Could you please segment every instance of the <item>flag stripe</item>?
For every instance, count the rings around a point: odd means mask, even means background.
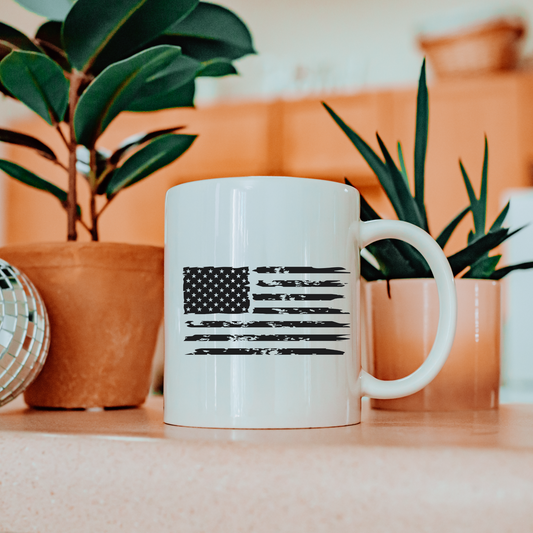
[[[341,267],[321,268],[309,267],[258,267],[253,271],[262,274],[270,273],[273,274],[280,274],[284,273],[299,274],[347,274],[351,273],[345,269]]]
[[[187,327],[192,328],[346,328],[351,325],[347,323],[341,323],[333,321],[315,321],[311,322],[305,321],[252,321],[248,322],[234,321],[201,321],[197,323],[190,321],[186,321]]]
[[[346,284],[338,280],[313,281],[309,280],[273,280],[268,282],[261,280],[257,282],[257,286],[262,287],[342,287],[346,285]]]
[[[313,342],[320,341],[337,341],[350,340],[346,335],[327,334],[307,334],[309,335],[301,334],[256,335],[251,334],[245,335],[246,334],[235,335],[227,334],[223,335],[217,334],[199,334],[186,337],[184,341],[214,342],[241,341],[264,342],[278,342],[301,341],[309,341]]]
[[[258,301],[327,301],[337,299],[341,299],[345,296],[338,294],[275,294],[263,293],[261,294],[253,294],[253,300]]]
[[[193,352],[185,355],[344,355],[344,351],[321,348],[222,348],[207,348],[203,349],[197,349]]]
[[[327,315],[349,315],[348,307],[347,278],[341,281],[340,275],[350,274],[346,268],[340,267],[319,268],[304,266],[264,267],[187,267],[183,269],[184,313],[196,316],[187,321],[183,339],[190,347],[188,355],[206,356],[229,355],[258,356],[262,355],[341,356],[349,340],[350,319],[345,316],[343,321],[325,319]],[[226,319],[219,320],[219,314],[226,315]],[[213,316],[204,318],[207,313]]]
[[[339,309],[321,307],[319,308],[300,308],[296,307],[282,308],[275,308],[261,307],[259,308],[254,308],[253,311],[254,314],[348,314],[348,313]]]

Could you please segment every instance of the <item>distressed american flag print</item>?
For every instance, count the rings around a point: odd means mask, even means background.
[[[349,340],[349,312],[345,297],[348,271],[340,267],[317,268],[311,267],[207,267],[184,267],[183,272],[183,294],[184,312],[187,316],[184,341],[192,348],[188,355],[344,355],[342,344]]]

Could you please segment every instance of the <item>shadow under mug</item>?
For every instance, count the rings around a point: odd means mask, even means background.
[[[268,176],[213,179],[186,183],[168,190],[166,200],[165,233],[165,350],[164,419],[167,424],[198,427],[255,429],[333,427],[360,423],[361,397],[397,398],[419,391],[435,377],[446,360],[453,341],[456,324],[456,296],[453,275],[442,250],[426,232],[410,224],[397,221],[360,222],[360,202],[358,190],[336,182],[301,178]],[[440,316],[436,339],[430,354],[420,367],[406,378],[392,381],[379,380],[361,370],[360,249],[375,241],[388,238],[401,239],[416,247],[428,261],[438,286]]]

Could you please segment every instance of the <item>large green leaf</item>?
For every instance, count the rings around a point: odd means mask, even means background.
[[[48,21],[41,25],[36,32],[35,39],[47,55],[62,67],[64,71],[71,72],[71,66],[63,49],[61,36],[62,26],[61,22],[51,20],[53,21]]]
[[[187,56],[181,56],[166,68],[148,79],[142,86],[137,94],[134,103],[127,109],[133,111],[150,111],[169,108],[182,107],[192,107],[194,99],[194,78],[202,76],[223,76],[237,72],[229,60],[217,59],[203,63]]]
[[[29,10],[48,19],[60,21],[66,17],[76,0],[14,0],[19,4]]]
[[[398,196],[397,191],[386,165],[365,141],[342,120],[325,102],[321,102],[325,108],[363,157],[371,169],[377,176],[395,211],[400,219],[403,208]]]
[[[136,100],[150,99],[176,90],[190,82],[195,78],[197,74],[202,68],[202,63],[192,58],[185,56],[179,56],[170,64],[165,68],[158,71],[147,79],[140,88],[136,96]]]
[[[57,158],[53,151],[46,145],[39,140],[31,136],[14,131],[0,128],[0,142],[8,143],[27,147],[34,150],[44,157],[53,161],[57,161]]]
[[[237,59],[245,55],[255,53],[251,34],[243,21],[231,11],[221,6],[201,1],[196,8],[186,17],[169,27],[160,38],[165,42],[171,44],[176,44],[182,47],[185,54],[201,61],[206,61],[216,58]]]
[[[112,197],[122,189],[130,186],[143,179],[158,170],[174,161],[184,153],[191,145],[196,138],[196,135],[167,134],[152,141],[129,158],[124,163],[114,174],[112,179],[108,186],[107,193],[108,198]]]
[[[145,112],[184,107],[194,107],[195,84],[194,79],[184,85],[176,88],[168,92],[144,97],[138,97],[127,107],[127,111],[140,112]]]
[[[40,50],[28,37],[18,30],[12,27],[0,22],[0,61],[14,50],[22,50],[39,52]],[[0,81],[0,92],[10,97],[14,97]]]
[[[428,136],[429,108],[429,99],[426,80],[425,58],[422,65],[419,81],[417,97],[416,124],[414,158],[414,175],[415,193],[414,197],[421,214],[425,217],[424,191],[425,187],[425,165]]]
[[[37,45],[23,33],[16,29],[4,23],[0,22],[0,43],[5,49],[14,50],[21,50],[37,52],[41,51]],[[4,55],[7,55],[4,50]]]
[[[77,70],[86,72],[93,67],[98,70],[126,57],[145,44],[154,39],[170,26],[190,13],[199,4],[197,0],[78,0],[69,13],[63,25],[63,42],[70,62]]]
[[[10,93],[52,125],[59,122],[63,119],[68,104],[69,88],[69,83],[65,77],[61,68],[53,61],[45,55],[40,53],[20,51],[13,51],[0,62],[0,79]]]
[[[82,95],[75,112],[74,123],[77,142],[90,148],[111,122],[118,114],[128,108],[135,98],[139,90],[146,81],[150,77],[173,62],[181,53],[179,47],[169,46],[159,46],[144,51],[108,67],[92,82]]]
[[[170,128],[148,132],[139,133],[124,140],[120,145],[117,150],[113,153],[109,159],[109,162],[114,165],[117,165],[127,152],[158,137],[171,133],[184,128],[184,126],[178,126]]]
[[[65,208],[67,201],[67,192],[51,183],[41,178],[32,172],[12,162],[1,159],[0,162],[0,169],[10,176],[23,183],[32,187],[48,192],[57,198]]]

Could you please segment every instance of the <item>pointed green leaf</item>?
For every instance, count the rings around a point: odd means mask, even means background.
[[[406,243],[396,240],[385,240],[369,245],[368,249],[375,257],[379,257],[379,261],[390,278],[398,276],[399,277],[428,277],[430,272],[427,263],[416,249]],[[382,219],[378,213],[371,207],[362,194],[360,194],[360,216],[363,221]],[[348,186],[353,186],[346,177],[345,182]]]
[[[340,127],[355,147],[360,153],[379,180],[392,205],[399,217],[402,210],[402,206],[392,179],[386,165],[365,141],[356,133],[323,101],[322,104],[334,120]]]
[[[48,19],[59,21],[65,18],[72,7],[76,0],[14,0],[19,4],[29,10]]]
[[[474,242],[454,255],[447,257],[455,277],[466,268],[472,265],[491,250],[499,245],[512,235],[507,229],[501,229],[495,232],[490,233],[479,238]]]
[[[485,135],[484,144],[484,153],[482,175],[480,194],[478,205],[478,209],[479,227],[482,228],[482,233],[485,234],[486,223],[487,201],[488,168],[488,143],[487,138]]]
[[[414,160],[414,169],[415,199],[417,205],[421,213],[425,212],[424,200],[425,172],[425,164],[428,136],[429,106],[429,99],[426,81],[425,59],[424,59],[421,70],[419,81],[417,97],[416,124]]]
[[[0,142],[8,143],[27,147],[37,151],[42,156],[53,161],[57,161],[57,158],[53,151],[46,145],[39,140],[31,136],[10,130],[0,128]]]
[[[188,15],[198,5],[198,0],[78,0],[68,14],[63,27],[63,42],[70,62],[77,70],[86,72],[93,67],[97,70],[104,68],[112,63],[125,58],[131,53],[154,39],[170,26]]]
[[[490,256],[484,257],[479,260],[473,264],[469,270],[465,273],[464,278],[481,279],[485,279],[489,278],[494,272],[502,256],[500,254],[495,256]]]
[[[97,139],[115,117],[132,103],[141,87],[150,76],[172,63],[181,53],[179,47],[167,46],[159,46],[144,51],[108,67],[89,85],[79,100],[74,119],[75,132],[78,143],[91,148]]]
[[[397,147],[398,154],[400,165],[400,169],[401,173],[403,176],[408,187],[410,187],[408,177],[407,171],[404,159],[402,147],[400,142],[398,140]]]
[[[128,106],[127,111],[140,112],[145,112],[184,107],[194,107],[195,84],[194,80],[182,86],[165,93],[144,97],[138,97]]]
[[[168,134],[157,138],[138,151],[129,158],[124,163],[114,174],[113,178],[109,184],[107,191],[108,198],[112,197],[122,189],[128,187],[141,180],[163,167],[173,162],[185,152],[197,137],[193,135]]]
[[[368,261],[364,257],[360,257],[361,276],[367,281],[373,281],[378,280],[385,279],[385,276]]]
[[[446,245],[449,239],[459,224],[468,213],[470,211],[470,207],[467,207],[456,216],[443,230],[437,238],[436,241],[442,249]]]
[[[493,232],[501,228],[504,222],[509,210],[510,206],[510,201],[509,201],[500,213],[493,224],[489,230],[489,232]]]
[[[468,195],[471,206],[475,205],[477,202],[477,198],[468,175],[465,169],[461,160],[459,160],[460,169],[464,180],[465,186],[467,190]]]
[[[375,258],[380,266],[380,270],[386,278],[391,279],[416,278],[431,277],[431,272],[426,262],[417,250],[406,243],[396,240],[385,239],[372,244],[367,247],[369,251]]]
[[[0,22],[0,45],[10,50],[19,50],[37,52],[42,52],[37,45],[23,33],[16,29],[4,23]],[[7,55],[4,50],[3,54]]]
[[[0,79],[10,93],[39,115],[51,125],[62,121],[68,104],[69,88],[69,83],[65,77],[61,68],[53,61],[45,55],[33,52],[13,51],[0,62]]]
[[[485,216],[485,209],[480,203],[476,196],[471,182],[465,168],[464,167],[461,160],[459,160],[460,169],[462,174],[469,199],[474,222],[474,226],[475,230],[473,234],[473,239],[476,239],[485,234],[485,226],[484,222]]]
[[[184,126],[178,126],[145,133],[140,133],[132,136],[124,140],[120,145],[117,150],[113,153],[109,159],[109,162],[114,165],[118,164],[121,158],[129,151],[153,139],[179,130],[184,128]]]
[[[385,161],[399,200],[401,209],[398,215],[401,220],[414,224],[427,231],[427,228],[422,217],[417,204],[411,194],[408,186],[405,182],[401,173],[394,162],[378,133],[376,134],[379,145],[385,159]]]
[[[200,2],[190,14],[182,20],[175,23],[167,29],[161,37],[166,43],[179,45],[183,48],[184,54],[195,58],[201,61],[207,61],[217,58],[223,58],[234,60],[249,54],[255,53],[251,34],[246,25],[237,15],[224,7],[206,2]]]
[[[494,271],[490,277],[490,279],[497,280],[501,279],[508,274],[516,270],[524,270],[533,268],[533,262],[525,262],[517,264],[511,265]]]
[[[368,203],[365,198],[361,194],[360,199],[361,204],[360,209],[360,217],[362,221],[378,220],[382,218],[378,214]]]

